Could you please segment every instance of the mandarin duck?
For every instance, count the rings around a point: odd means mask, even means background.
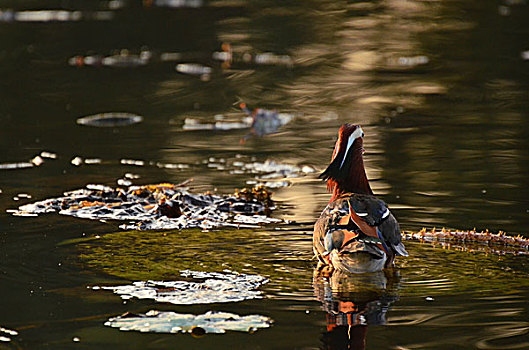
[[[340,128],[330,165],[319,177],[327,181],[327,190],[333,193],[330,201],[315,224],[313,235],[313,250],[320,263],[320,267],[328,267],[346,272],[361,273],[379,271],[394,265],[395,256],[408,256],[401,239],[399,224],[388,208],[385,202],[375,197],[370,187],[366,174],[363,161],[363,141],[364,133],[360,125],[345,124]]]

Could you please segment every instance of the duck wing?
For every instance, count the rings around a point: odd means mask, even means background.
[[[353,194],[347,198],[350,205],[350,216],[366,235],[379,237],[386,246],[385,248],[395,255],[409,256],[402,242],[400,228],[398,223],[385,202],[371,195]],[[357,222],[359,217],[362,222]]]

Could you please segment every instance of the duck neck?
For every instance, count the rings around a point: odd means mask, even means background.
[[[369,184],[369,183],[364,166],[363,160],[362,151],[358,150],[359,151],[353,152],[349,170],[346,177],[342,179],[329,179],[328,185],[332,190],[333,194],[331,200],[331,202],[348,193],[366,194],[373,195],[373,192]]]

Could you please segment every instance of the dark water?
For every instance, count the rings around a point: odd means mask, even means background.
[[[194,177],[191,190],[226,193],[245,186],[255,175],[233,173],[233,161],[260,162],[268,160],[322,170],[329,160],[338,126],[345,122],[361,123],[365,131],[366,166],[374,191],[389,204],[404,230],[416,230],[422,227],[475,228],[526,234],[529,221],[529,62],[523,56],[529,48],[529,8],[525,1],[384,1],[362,2],[328,1],[211,1],[198,8],[144,8],[139,1],[123,2],[123,8],[109,11],[111,18],[93,18],[94,11],[107,11],[108,1],[0,1],[1,10],[63,9],[92,15],[78,21],[32,22],[0,21],[0,164],[26,162],[45,150],[58,156],[37,167],[0,170],[0,326],[19,331],[9,342],[0,342],[0,349],[77,348],[165,349],[169,348],[346,349],[348,332],[358,342],[365,337],[368,349],[529,349],[529,262],[525,256],[471,254],[407,242],[410,258],[398,260],[396,274],[324,281],[313,277],[311,226],[330,197],[315,174],[287,179],[291,186],[274,189],[279,208],[273,216],[297,222],[280,229],[161,232],[119,232],[117,223],[102,223],[51,214],[35,218],[13,217],[6,210],[93,183],[113,185],[128,172],[140,176],[133,183],[179,182]],[[225,268],[266,276],[271,281],[262,288],[264,299],[225,304],[178,306],[133,299],[126,303],[111,293],[94,291],[85,287],[150,279],[175,279],[181,269],[220,271]],[[236,332],[195,338],[188,335],[127,333],[103,325],[108,318],[126,312],[143,313],[153,308],[195,314],[213,310],[271,316],[273,327],[250,334]],[[296,118],[277,133],[239,143],[249,130],[182,130],[186,117],[212,122],[215,114],[243,117],[237,107],[240,102],[293,114]],[[154,57],[146,66],[131,68],[68,66],[68,58],[77,55],[110,55],[124,49],[133,54],[150,49]],[[292,57],[292,64],[261,65],[237,61],[227,68],[210,56],[228,41],[236,54],[271,52]],[[102,129],[76,124],[76,118],[104,112],[127,112],[145,117],[141,124]],[[368,327],[330,327],[329,314],[340,308],[338,301],[354,304],[367,318]],[[200,63],[214,69],[208,79],[177,73],[176,63]],[[163,52],[179,52],[185,56],[176,62],[161,62]],[[73,157],[102,159],[100,164],[71,165]],[[145,166],[121,164],[120,159],[144,160]],[[225,170],[207,166],[219,159],[226,160]],[[180,168],[159,168],[156,162],[186,165]]]

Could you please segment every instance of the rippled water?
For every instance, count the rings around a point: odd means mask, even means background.
[[[365,340],[367,349],[529,349],[528,256],[494,255],[447,250],[416,242],[405,242],[411,257],[397,260],[397,270],[391,273],[327,279],[312,274],[311,226],[330,197],[317,175],[329,161],[337,129],[344,122],[361,123],[365,133],[365,165],[375,193],[386,201],[406,231],[429,227],[502,230],[516,234],[527,234],[529,221],[529,147],[528,4],[524,1],[471,1],[431,2],[398,0],[365,2],[327,1],[190,1],[187,8],[172,8],[162,1],[0,1],[0,202],[0,349],[73,348],[274,348],[327,349],[360,348]],[[36,217],[14,217],[5,211],[96,182],[115,187],[120,180],[139,185],[163,182],[179,183],[193,177],[192,192],[228,192],[256,183],[269,183],[278,208],[272,215],[293,223],[252,230],[119,231],[118,223],[92,221],[52,214]],[[227,269],[270,279],[259,290],[264,299],[219,304],[175,305],[144,299],[122,300],[111,292],[95,291],[89,286],[118,286],[146,280],[177,280],[182,270],[219,272]],[[103,323],[123,313],[143,314],[152,309],[199,316],[210,310],[242,315],[260,314],[273,320],[272,327],[249,334],[237,332],[195,338],[187,334],[122,332]],[[212,124],[245,120],[239,104],[275,110],[295,117],[275,133],[259,137],[243,126],[194,131],[183,126],[194,120]],[[125,113],[144,117],[140,124],[98,127],[77,124],[79,118],[102,113]],[[77,56],[112,57],[104,62],[120,62],[121,66],[76,66]],[[294,171],[261,171],[262,164],[278,164]],[[230,65],[220,60],[228,42],[234,58]],[[29,11],[63,9],[66,13]],[[354,317],[343,326],[347,311]]]

